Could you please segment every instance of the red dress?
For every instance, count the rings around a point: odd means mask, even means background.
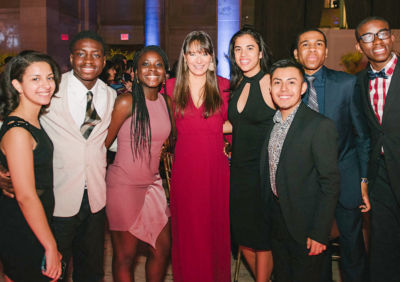
[[[171,182],[171,196],[170,200],[172,237],[172,256],[173,276],[175,282],[212,282],[230,282],[230,236],[229,213],[229,163],[223,152],[224,145],[223,134],[223,124],[227,119],[227,107],[229,96],[229,81],[223,78],[218,78],[219,89],[223,99],[222,109],[207,119],[203,118],[203,106],[196,108],[190,98],[183,117],[176,117],[177,136]],[[167,81],[167,94],[172,96],[175,79]]]

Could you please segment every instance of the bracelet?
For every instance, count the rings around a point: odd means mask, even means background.
[[[366,178],[361,178],[361,183],[369,184],[368,183],[368,179]]]

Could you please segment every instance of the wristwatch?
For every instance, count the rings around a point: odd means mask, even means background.
[[[365,183],[368,184],[368,179],[366,178],[361,178],[361,183]]]

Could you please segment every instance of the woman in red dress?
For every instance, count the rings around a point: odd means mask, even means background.
[[[171,183],[171,198],[172,258],[173,273],[175,282],[207,282],[211,281],[220,282],[230,282],[230,241],[229,208],[229,168],[228,161],[224,153],[223,125],[227,118],[227,105],[229,94],[229,81],[223,78],[217,78],[215,70],[216,63],[212,42],[209,35],[201,31],[193,31],[187,35],[183,44],[178,63],[177,78],[167,81],[167,93],[172,94],[177,132],[177,137]]]

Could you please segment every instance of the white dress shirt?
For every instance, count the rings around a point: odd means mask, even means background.
[[[88,90],[83,84],[82,82],[77,79],[74,75],[73,70],[69,72],[68,77],[69,82],[68,85],[67,93],[69,110],[72,117],[79,129],[83,123],[85,118],[87,103],[87,92],[90,91],[93,93],[93,103],[97,113],[103,119],[106,107],[106,99],[105,95],[97,95],[98,93],[97,88],[99,84],[99,78],[96,82],[92,89]]]

